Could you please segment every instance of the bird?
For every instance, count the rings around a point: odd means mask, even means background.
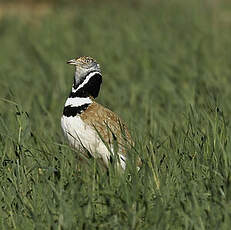
[[[96,99],[99,93],[102,81],[102,74],[100,65],[92,57],[84,56],[67,61],[67,64],[73,65],[75,68],[74,78],[71,91],[65,103],[61,120],[61,126],[65,136],[67,139],[70,146],[77,150],[82,151],[87,158],[92,157],[100,160],[107,169],[112,162],[116,158],[117,165],[124,170],[126,168],[127,152],[134,144],[127,127],[118,115],[102,105],[96,102]]]

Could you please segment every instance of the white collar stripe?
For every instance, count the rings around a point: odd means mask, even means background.
[[[88,96],[87,98],[81,97],[77,97],[73,98],[69,97],[66,101],[65,106],[67,106],[78,107],[85,104],[91,104],[92,102],[92,101]]]

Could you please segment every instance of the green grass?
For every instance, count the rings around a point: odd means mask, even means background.
[[[0,199],[0,229],[178,229],[229,229],[231,222],[231,136],[230,118],[231,110],[231,4],[224,0],[218,1],[150,1],[146,0],[127,3],[110,4],[105,2],[70,6],[65,5],[53,8],[41,15],[30,11],[10,13],[5,12],[0,21]],[[131,156],[139,155],[144,162],[140,171],[136,172],[132,156],[124,174],[120,174],[110,167],[108,174],[102,170],[96,161],[91,160],[84,166],[79,163],[77,153],[67,146],[61,131],[60,120],[64,103],[72,84],[73,69],[64,63],[67,59],[84,55],[92,56],[101,64],[103,71],[103,83],[98,101],[119,114],[128,125],[135,142],[135,148],[130,151]]]

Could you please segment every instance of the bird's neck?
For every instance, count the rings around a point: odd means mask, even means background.
[[[68,117],[70,116],[74,116],[79,115],[87,109],[89,105],[93,104],[94,97],[95,99],[98,95],[102,81],[102,77],[100,73],[100,72],[93,71],[88,73],[85,77],[79,79],[75,73],[74,81],[72,86],[72,90],[67,100],[66,101],[65,106],[63,111],[63,115]]]
[[[95,98],[98,96],[100,89],[100,88],[102,81],[102,77],[100,72],[96,71],[89,71],[85,76],[80,78],[77,72],[75,73],[74,80],[71,93],[70,93],[69,97],[75,98],[76,97],[88,97],[93,96],[91,97]]]

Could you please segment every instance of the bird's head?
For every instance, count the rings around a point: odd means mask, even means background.
[[[80,77],[79,78],[85,77],[89,72],[97,71],[95,72],[101,72],[100,67],[100,66],[93,58],[85,56],[81,57],[78,57],[78,58],[67,61],[67,64],[74,65],[76,70],[76,74]]]

